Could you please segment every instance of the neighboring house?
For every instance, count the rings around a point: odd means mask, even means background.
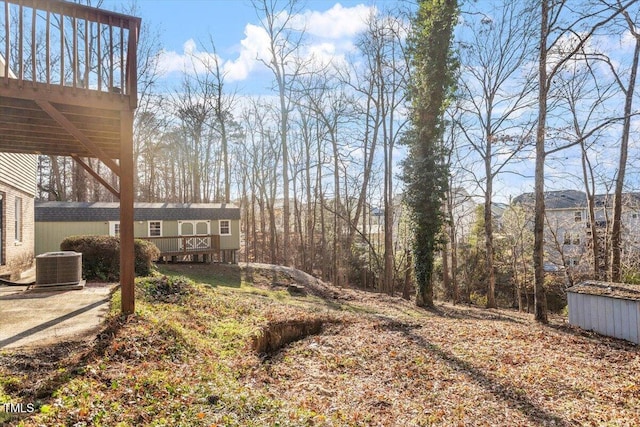
[[[17,279],[23,271],[33,266],[34,252],[34,200],[36,188],[36,172],[37,164],[36,155],[8,153],[0,153],[0,276]]]
[[[463,247],[469,243],[469,237],[478,218],[476,213],[477,205],[472,197],[465,188],[461,187],[451,188],[450,194],[451,193],[453,197],[451,205],[452,210],[451,214],[453,224],[455,228],[456,238],[456,245],[459,247]]]
[[[176,260],[188,257],[196,261],[200,255],[206,260],[216,259],[223,262],[237,262],[237,252],[240,248],[240,209],[233,204],[190,204],[168,203],[134,203],[134,233],[135,237],[153,241],[159,248],[164,259]],[[35,215],[36,254],[60,250],[60,243],[64,238],[74,235],[119,235],[119,204],[98,202],[94,203],[78,202],[35,202]]]
[[[545,240],[546,258],[545,268],[549,271],[557,271],[564,268],[570,268],[576,271],[587,271],[592,260],[588,252],[593,242],[589,219],[586,194],[580,191],[572,190],[562,190],[545,192],[545,210],[546,214],[545,231]],[[623,234],[622,249],[627,255],[640,254],[640,193],[625,193],[623,197],[623,207],[622,220]],[[595,223],[600,244],[602,263],[604,263],[604,254],[603,250],[605,235],[609,230],[613,215],[613,195],[596,195],[594,206]],[[533,193],[527,193],[514,198],[513,203],[533,207],[535,201]]]

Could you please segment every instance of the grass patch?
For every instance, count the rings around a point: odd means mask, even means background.
[[[220,286],[225,287],[238,288],[241,286],[242,280],[240,268],[236,265],[191,264],[158,264],[158,271],[162,274],[171,277],[187,276],[192,280],[198,283],[201,283],[216,287]]]

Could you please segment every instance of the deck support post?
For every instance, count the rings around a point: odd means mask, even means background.
[[[134,286],[135,274],[134,263],[134,191],[133,136],[133,111],[122,110],[121,115],[120,182],[120,262],[121,310],[123,314],[132,314],[135,310],[135,291]]]

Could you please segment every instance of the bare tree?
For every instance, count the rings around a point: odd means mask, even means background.
[[[637,26],[639,16],[638,11],[633,18],[627,7],[619,0],[616,3],[615,10],[621,14],[634,41],[633,58],[630,67],[630,73],[625,85],[617,73],[613,71],[618,84],[625,97],[624,110],[624,116],[622,122],[622,131],[618,169],[615,186],[613,220],[611,238],[611,267],[610,280],[618,283],[621,279],[621,243],[623,191],[626,171],[633,106],[633,101],[635,94],[635,88],[640,57],[640,32]]]
[[[298,0],[287,0],[283,2],[276,0],[252,0],[253,6],[261,20],[262,27],[267,33],[269,40],[269,58],[258,58],[273,74],[279,101],[279,137],[282,157],[283,207],[283,250],[285,266],[290,263],[290,250],[289,246],[290,234],[289,150],[288,141],[289,123],[289,118],[294,98],[292,93],[294,89],[293,83],[303,70],[303,65],[296,56],[301,45],[304,34],[304,31],[294,29],[292,21],[298,9]]]
[[[487,308],[496,308],[495,289],[493,220],[493,181],[520,153],[530,139],[532,119],[527,114],[534,102],[535,76],[526,69],[533,51],[534,29],[531,10],[526,2],[505,1],[493,5],[492,9],[471,19],[469,37],[461,40],[461,74],[459,80],[461,95],[465,101],[461,106],[469,116],[461,128],[468,144],[479,155],[484,167],[482,171],[472,171],[479,186],[483,189],[484,201],[485,261],[488,282],[487,291]]]
[[[545,215],[544,192],[544,170],[546,156],[567,147],[547,148],[546,143],[548,100],[553,80],[566,63],[574,59],[577,53],[582,51],[586,43],[597,30],[610,22],[629,5],[634,3],[638,0],[632,0],[620,8],[613,9],[607,5],[596,7],[587,4],[584,11],[572,10],[570,14],[565,13],[569,7],[568,2],[556,2],[544,0],[540,3],[540,31],[538,69],[538,118],[536,134],[535,189],[534,244],[534,273],[535,319],[542,323],[548,323],[546,297],[544,286],[544,229]],[[568,146],[579,144],[580,141],[575,141]],[[563,22],[569,17],[570,22]]]

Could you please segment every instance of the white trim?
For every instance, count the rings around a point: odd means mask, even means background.
[[[192,225],[193,229],[193,234],[190,235],[198,235],[198,233],[196,233],[197,229],[197,224],[202,223],[206,223],[207,227],[207,232],[204,234],[209,235],[211,234],[211,221],[209,220],[190,220],[186,221],[182,220],[178,220],[178,235],[182,237],[182,225],[186,223],[188,223]]]
[[[163,236],[163,221],[161,220],[148,220],[147,223],[147,231],[148,237],[159,237]],[[160,225],[160,229],[159,227],[160,234],[157,236],[152,236],[151,233],[151,223],[159,223]]]
[[[120,221],[109,221],[109,236],[119,236],[120,226]],[[116,229],[117,227],[117,231]]]
[[[19,246],[23,241],[23,219],[24,206],[22,197],[15,197],[14,202],[14,243]]]
[[[224,236],[230,236],[232,235],[231,230],[231,220],[227,220],[225,219],[223,220],[219,220],[219,235]],[[222,230],[222,223],[225,222],[228,224],[228,233],[223,233]]]

